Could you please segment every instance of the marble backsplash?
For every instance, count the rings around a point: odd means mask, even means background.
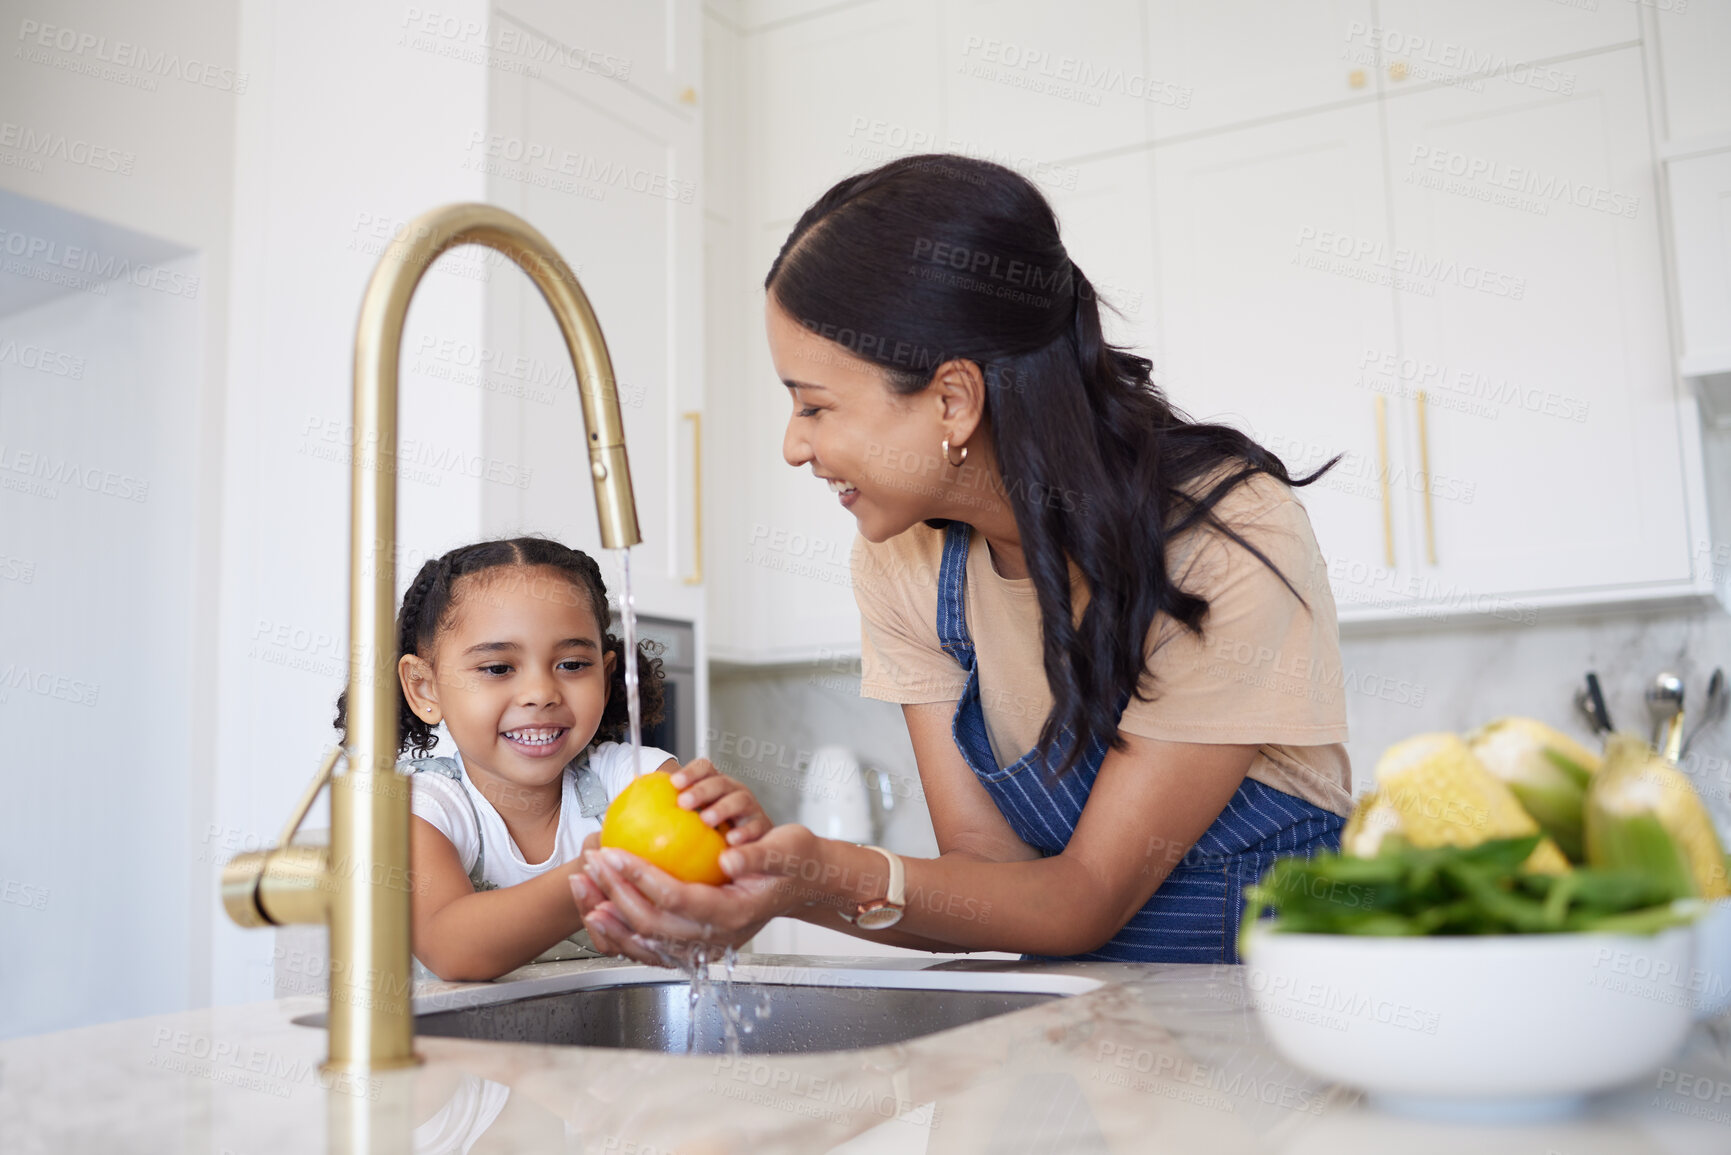
[[[1649,725],[1642,692],[1659,671],[1673,671],[1685,681],[1688,708],[1700,711],[1711,670],[1731,666],[1731,614],[1713,606],[1691,611],[1543,619],[1532,625],[1471,624],[1396,633],[1348,634],[1342,646],[1355,791],[1366,789],[1379,752],[1402,737],[1429,730],[1463,730],[1508,713],[1537,717],[1587,741],[1590,736],[1572,701],[1586,670],[1597,670],[1617,726],[1647,733]],[[898,804],[884,827],[889,848],[920,856],[937,852],[909,740],[898,705],[858,698],[858,664],[839,659],[814,665],[712,669],[710,754],[723,769],[751,785],[776,821],[795,821],[803,793],[845,788],[829,767],[806,773],[814,749],[839,744],[894,776]],[[1731,719],[1701,734],[1684,765],[1731,843],[1731,724]]]
[[[711,666],[710,728],[705,750],[719,768],[750,786],[775,822],[797,821],[803,799],[861,787],[827,763],[812,767],[813,754],[826,745],[850,748],[862,767],[876,767],[891,775],[895,804],[884,817],[881,844],[898,852],[918,856],[936,856],[937,847],[919,780],[912,748],[899,705],[860,698],[858,661],[842,659],[814,664],[748,668]]]

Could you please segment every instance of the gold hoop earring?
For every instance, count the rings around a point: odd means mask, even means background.
[[[950,460],[950,443],[947,438],[942,440],[942,448],[946,462],[951,466],[959,468],[966,460],[968,453],[968,447],[964,446],[960,446],[961,460]]]

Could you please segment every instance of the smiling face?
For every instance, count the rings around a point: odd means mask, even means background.
[[[941,365],[924,391],[905,395],[894,393],[880,367],[811,332],[781,308],[771,293],[766,308],[768,342],[777,374],[788,388],[792,411],[782,445],[786,462],[797,469],[809,465],[856,517],[861,534],[873,543],[888,540],[920,521],[956,515],[958,471],[945,463],[940,447],[944,439],[970,448],[970,468],[982,463],[983,429],[979,433],[981,389],[967,379],[979,377],[977,368],[963,361]]]
[[[419,717],[443,721],[476,779],[489,776],[526,788],[557,783],[565,766],[592,741],[607,705],[614,655],[602,653],[603,635],[587,594],[574,586],[568,575],[547,566],[502,566],[457,579],[448,621],[440,625],[431,655],[405,654],[398,665],[404,692]]]

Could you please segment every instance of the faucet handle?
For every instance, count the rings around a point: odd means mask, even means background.
[[[326,754],[319,769],[304,791],[278,840],[278,848],[285,848],[289,846],[318,795],[331,778],[337,761],[344,756],[344,748],[339,744],[332,747]]]
[[[323,921],[328,902],[328,887],[325,879],[330,853],[325,847],[292,847],[292,840],[319,793],[330,780],[337,762],[345,754],[340,744],[328,750],[317,773],[305,789],[274,849],[238,854],[224,865],[221,880],[222,901],[232,920],[244,928]]]

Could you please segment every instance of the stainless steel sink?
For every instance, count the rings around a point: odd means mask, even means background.
[[[637,966],[609,968],[544,979],[499,983],[415,999],[416,1034],[507,1042],[635,1049],[669,1053],[726,1054],[731,1032],[742,1054],[809,1053],[858,1049],[910,1040],[1091,990],[1101,985],[1097,980],[1056,974],[743,965],[735,969],[730,999],[717,982],[693,1008],[688,981],[670,970]],[[324,1026],[322,1013],[294,1020],[303,1026]]]

